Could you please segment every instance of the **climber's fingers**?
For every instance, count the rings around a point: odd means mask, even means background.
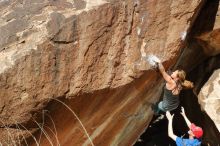
[[[185,113],[184,107],[181,107],[181,114],[184,115]]]

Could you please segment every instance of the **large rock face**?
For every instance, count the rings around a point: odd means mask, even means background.
[[[211,118],[214,122],[220,132],[220,69],[217,69],[212,75],[202,88],[200,92],[198,98],[199,96],[199,102],[202,108]]]
[[[182,1],[170,0],[140,0],[132,1],[98,0],[94,1],[86,0],[63,1],[41,0],[36,1],[24,0],[6,0],[0,2],[0,74],[0,123],[1,127],[0,140],[3,145],[17,143],[23,139],[31,136],[31,132],[37,131],[42,124],[36,124],[36,121],[45,123],[52,128],[50,120],[41,110],[46,106],[49,101],[53,100],[47,108],[55,123],[58,139],[54,137],[50,129],[45,128],[54,144],[58,140],[61,145],[89,145],[90,143],[75,117],[65,110],[65,106],[58,105],[54,99],[66,97],[65,103],[75,111],[87,130],[92,140],[96,146],[117,145],[123,146],[132,145],[148,124],[153,114],[149,105],[159,99],[161,87],[161,79],[156,72],[151,70],[149,64],[145,63],[143,57],[148,54],[155,54],[161,58],[166,67],[174,65],[182,47],[186,35],[202,4],[202,0],[186,0]],[[49,145],[49,141],[43,136],[40,141],[36,134],[37,140],[42,145]],[[144,41],[147,46],[140,47]]]

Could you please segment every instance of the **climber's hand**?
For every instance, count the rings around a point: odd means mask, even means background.
[[[185,116],[185,111],[183,107],[181,107],[181,115],[184,116]]]
[[[156,69],[157,68],[159,68],[159,63],[155,61],[154,61]]]
[[[166,113],[166,116],[168,120],[172,120],[174,115],[174,113],[172,116],[168,110]]]
[[[159,67],[163,65],[161,64],[160,60],[153,60],[153,61],[155,64],[156,68],[160,69],[158,68],[161,68]]]
[[[165,70],[163,64],[160,62],[158,62],[157,65],[158,69],[161,70]]]

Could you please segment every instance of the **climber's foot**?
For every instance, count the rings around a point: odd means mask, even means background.
[[[162,114],[156,118],[152,123],[156,123],[164,119],[165,116]]]

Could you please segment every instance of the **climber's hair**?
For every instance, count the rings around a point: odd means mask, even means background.
[[[189,81],[184,78],[186,78],[186,74],[185,71],[180,69],[179,71],[178,69],[178,74],[177,75],[179,79],[181,85],[183,89],[192,89],[194,86],[193,82]]]

